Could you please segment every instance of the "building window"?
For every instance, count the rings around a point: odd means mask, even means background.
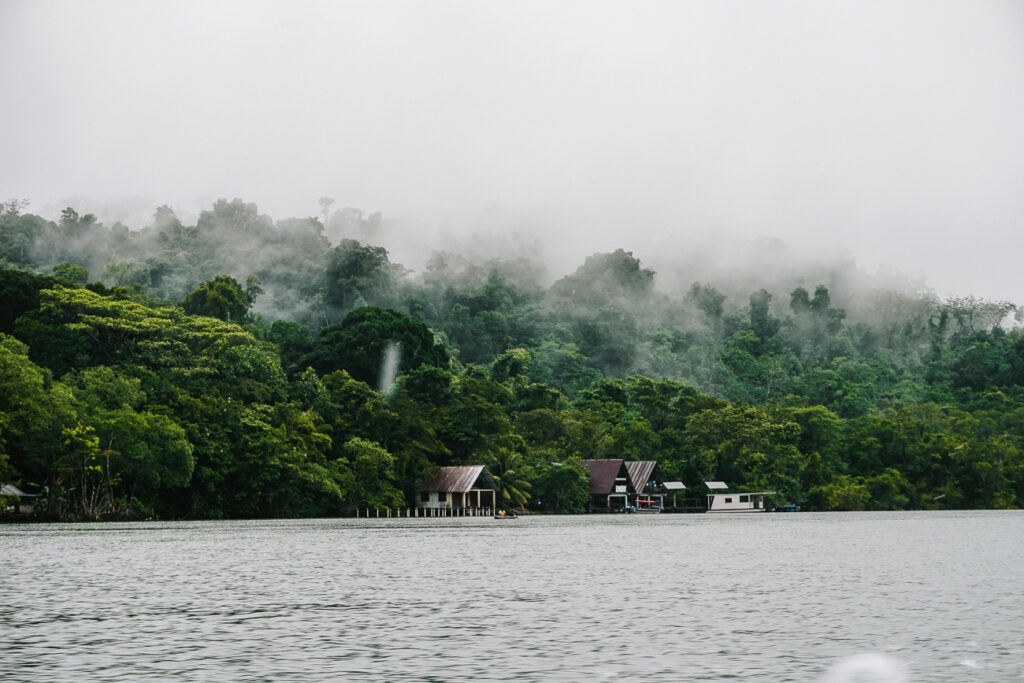
[[[732,498],[730,497],[726,497],[724,500],[725,503],[732,503]]]
[[[749,495],[740,495],[739,498],[739,502],[744,503],[749,502]]]
[[[420,493],[420,501],[423,502],[429,502],[431,497],[430,492],[424,491]]]

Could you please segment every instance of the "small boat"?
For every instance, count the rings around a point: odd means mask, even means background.
[[[502,510],[494,513],[494,519],[503,519],[501,520],[518,519],[518,514],[512,510],[508,511]]]
[[[632,511],[636,513],[662,513],[662,504],[660,500],[654,499],[636,499]]]

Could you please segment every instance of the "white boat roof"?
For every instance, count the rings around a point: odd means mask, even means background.
[[[708,481],[704,483],[707,488],[713,490],[725,490],[729,488],[725,482],[719,481]]]
[[[682,482],[678,481],[667,481],[663,483],[664,488],[668,490],[685,490],[686,486]]]
[[[736,491],[732,492],[722,492],[711,495],[726,495],[730,496],[747,495],[772,495],[776,494],[776,491],[759,491],[755,492],[745,491]]]

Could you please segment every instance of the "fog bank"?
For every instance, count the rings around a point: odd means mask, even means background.
[[[1018,269],[1024,236],[1024,8],[1017,2],[616,2],[561,3],[391,2],[93,2],[0,0],[0,84],[10,104],[0,109],[0,198],[28,197],[33,212],[55,217],[64,206],[138,226],[159,204],[170,204],[187,224],[220,197],[242,197],[276,218],[319,215],[319,197],[382,214],[404,233],[391,249],[471,241],[474,234],[505,234],[515,248],[540,248],[557,275],[588,254],[623,247],[653,266],[695,242],[726,258],[742,245],[781,241],[808,255],[845,253],[868,272],[896,269],[944,294],[1024,300]],[[745,269],[779,265],[743,255]],[[412,263],[414,255],[396,253],[395,261]]]

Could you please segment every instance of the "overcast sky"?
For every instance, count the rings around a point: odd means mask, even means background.
[[[193,2],[0,0],[0,198],[28,197],[31,210],[54,218],[70,201],[109,220],[120,206],[145,216],[166,202],[188,219],[220,197],[246,199],[276,218],[317,215],[319,196],[426,227],[460,229],[498,211],[536,227],[550,249],[581,256],[618,247],[644,254],[675,239],[776,237],[807,249],[846,248],[864,269],[890,265],[944,292],[1024,301],[1024,2],[975,0],[754,2],[462,1]]]

